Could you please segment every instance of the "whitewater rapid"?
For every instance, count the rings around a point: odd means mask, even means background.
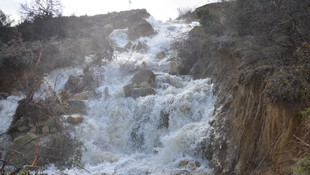
[[[96,95],[85,101],[87,105],[87,112],[84,116],[84,122],[75,128],[71,135],[82,142],[82,164],[84,168],[72,168],[64,170],[59,170],[52,165],[45,172],[49,174],[102,174],[185,174],[189,172],[193,174],[212,174],[212,169],[208,166],[208,161],[202,159],[201,150],[201,143],[208,139],[209,125],[208,123],[214,111],[214,97],[212,91],[212,84],[209,79],[202,79],[194,80],[189,76],[181,76],[169,74],[171,67],[171,58],[177,58],[177,53],[173,46],[175,42],[186,38],[190,30],[200,24],[196,22],[190,23],[183,21],[171,21],[164,23],[148,17],[147,21],[152,25],[156,32],[155,36],[138,38],[133,44],[140,42],[146,43],[147,47],[146,51],[142,53],[132,49],[127,52],[115,52],[112,60],[108,61],[102,66],[93,68],[96,76],[101,77],[100,85],[96,90]],[[156,76],[155,81],[155,94],[137,98],[125,97],[123,87],[129,83],[137,70],[152,70]],[[50,74],[51,82],[56,82],[56,90],[64,90],[64,86],[70,75],[82,75],[84,66],[79,67],[59,69],[54,71]],[[110,39],[116,47],[123,47],[129,42],[127,38],[126,29],[118,29],[111,32]],[[17,104],[10,96],[7,100],[1,100],[0,105],[15,104],[6,110],[1,110],[1,115],[12,116]],[[85,59],[85,66],[96,56],[91,55]],[[166,53],[164,58],[157,58],[157,54],[162,51]],[[186,165],[179,165],[183,161],[189,161]],[[193,166],[193,162],[199,162],[199,166]]]

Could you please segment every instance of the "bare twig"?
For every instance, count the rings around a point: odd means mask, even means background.
[[[310,145],[300,138],[295,135],[292,136],[295,138],[303,144],[309,148],[310,148]]]
[[[32,166],[34,166],[35,162],[36,163],[39,153],[39,143],[37,139],[37,152],[35,156],[35,158],[31,165]]]

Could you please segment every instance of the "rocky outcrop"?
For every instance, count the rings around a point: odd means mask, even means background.
[[[65,102],[61,102],[57,96],[51,96],[44,100],[40,99],[33,100],[27,96],[26,98],[20,101],[14,116],[10,127],[8,133],[13,141],[11,145],[6,148],[7,151],[5,156],[9,164],[17,167],[21,167],[25,165],[30,165],[34,163],[39,166],[43,166],[54,162],[58,166],[71,166],[80,161],[80,153],[79,149],[80,143],[74,139],[70,137],[69,133],[66,131],[66,127],[63,123],[63,118],[60,116],[67,113],[67,105]],[[76,124],[80,123],[80,118],[73,120]]]
[[[124,87],[125,96],[127,97],[131,97],[136,98],[149,95],[155,94],[154,87],[155,75],[152,71],[146,70],[140,70],[142,71],[138,71],[134,76],[132,80],[132,83],[125,86]]]

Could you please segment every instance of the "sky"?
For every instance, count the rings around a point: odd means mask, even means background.
[[[208,3],[216,2],[219,0],[61,0],[64,7],[63,12],[63,16],[77,15],[75,16],[88,15],[90,16],[98,14],[104,14],[110,12],[115,12],[133,9],[138,9],[145,8],[155,19],[165,21],[169,19],[175,19],[178,15],[177,9],[193,9]],[[10,18],[15,20],[15,24],[19,22],[19,15],[18,11],[20,3],[28,2],[32,0],[0,0],[0,8],[5,14],[10,15]]]

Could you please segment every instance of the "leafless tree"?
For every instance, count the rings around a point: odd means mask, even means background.
[[[20,12],[22,19],[32,22],[36,20],[50,18],[57,16],[61,16],[63,7],[60,1],[61,0],[33,0],[32,2],[28,3],[27,2],[25,3],[20,4]]]
[[[13,22],[14,21],[10,19],[8,15],[6,15],[1,9],[0,11],[0,27],[6,27],[10,26]]]

